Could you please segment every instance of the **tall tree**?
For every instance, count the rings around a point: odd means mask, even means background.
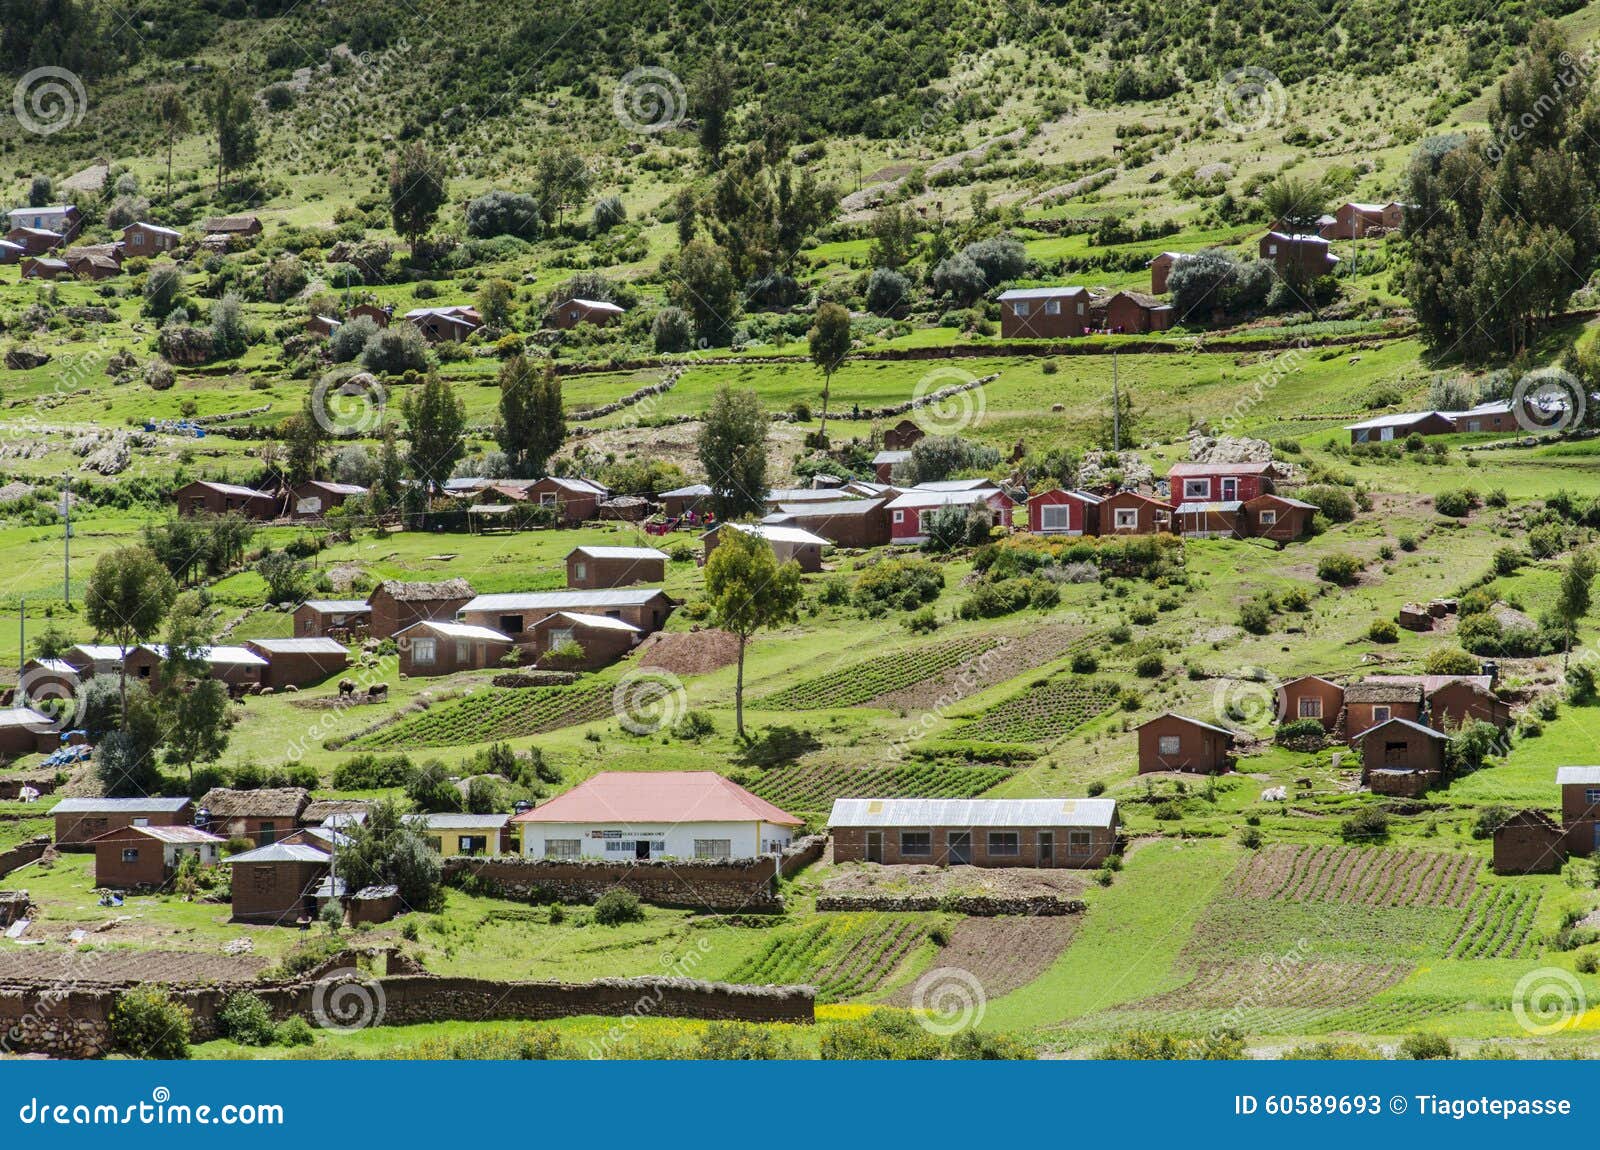
[[[155,632],[165,618],[177,595],[177,586],[168,570],[149,548],[135,545],[103,554],[92,570],[85,594],[85,620],[97,635],[108,637],[122,648],[129,648]],[[125,709],[127,702],[126,666],[121,669],[121,698]]]
[[[442,205],[447,201],[449,192],[448,175],[443,160],[434,155],[421,140],[408,144],[395,159],[390,169],[388,184],[392,222],[397,233],[413,246],[432,226]]]
[[[255,123],[253,103],[247,93],[235,87],[232,76],[225,71],[210,99],[208,110],[216,138],[218,150],[217,193],[221,193],[227,172],[238,170],[254,161],[258,150],[258,131]]]
[[[738,641],[736,685],[736,729],[740,739],[745,737],[742,708],[746,644],[757,631],[794,622],[803,597],[800,568],[793,559],[779,564],[769,544],[762,538],[726,525],[718,532],[717,543],[705,566],[705,594],[716,626],[735,635]]]
[[[708,346],[720,346],[728,342],[739,307],[739,283],[733,272],[726,252],[714,242],[702,236],[696,236],[662,269],[667,278],[666,292],[670,301],[690,316],[698,339]]]
[[[748,390],[737,391],[725,386],[717,391],[699,433],[698,454],[712,492],[712,506],[718,518],[725,521],[764,512],[767,487],[767,439],[769,420],[755,392]]]
[[[378,457],[377,476],[372,485],[370,501],[375,512],[381,513],[395,506],[400,500],[403,486],[404,470],[393,426],[386,421],[383,427]]]
[[[542,152],[536,164],[535,175],[540,216],[546,226],[563,223],[566,207],[584,201],[594,178],[589,166],[579,154],[571,148],[562,146]]]
[[[691,94],[691,105],[699,124],[699,143],[708,166],[714,166],[720,158],[726,143],[727,119],[735,98],[735,79],[722,50],[709,53],[706,65],[695,79]]]
[[[897,270],[907,264],[915,256],[919,241],[920,223],[913,211],[899,205],[889,204],[879,208],[870,226],[873,238],[869,253],[869,260],[874,267],[883,267]]]
[[[465,453],[464,439],[466,418],[464,405],[447,383],[434,372],[430,372],[422,387],[407,395],[402,405],[402,413],[407,425],[408,450],[406,460],[409,470],[430,495],[451,476],[453,469]]]
[[[819,437],[823,447],[827,445],[826,428],[831,388],[831,377],[846,360],[851,349],[851,323],[849,311],[837,303],[826,302],[819,305],[807,339],[811,362],[824,373],[824,382]]]
[[[170,204],[172,199],[172,182],[173,154],[176,139],[190,130],[191,125],[187,106],[178,87],[169,85],[159,88],[154,97],[156,116],[166,148],[166,202]]]
[[[1587,550],[1579,550],[1572,555],[1562,575],[1555,614],[1561,624],[1564,636],[1563,667],[1567,667],[1577,629],[1590,610],[1593,584],[1597,569],[1593,553]]]
[[[536,367],[520,354],[505,360],[499,374],[501,397],[497,442],[508,460],[512,477],[532,478],[544,475],[548,461],[561,447],[566,433],[560,380],[549,360]]]
[[[226,686],[210,674],[205,655],[216,639],[208,605],[200,593],[190,592],[178,597],[169,616],[165,633],[166,655],[161,668],[161,690],[156,701],[161,718],[166,762],[186,769],[192,782],[195,762],[216,762],[228,745],[232,716]]]

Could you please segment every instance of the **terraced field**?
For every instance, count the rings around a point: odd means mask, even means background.
[[[1538,892],[1506,887],[1480,890],[1469,905],[1466,921],[1450,952],[1451,958],[1516,958],[1535,951],[1530,936],[1540,900]]]
[[[921,943],[931,923],[927,916],[908,914],[845,914],[829,916],[802,929],[779,932],[761,952],[737,967],[729,980],[749,984],[809,984],[818,988],[818,1001],[838,1001],[867,994],[887,980],[910,952]]]
[[[1295,902],[1344,902],[1376,907],[1464,907],[1475,897],[1481,860],[1468,854],[1333,846],[1316,847],[1279,845],[1260,851],[1240,865],[1229,881],[1233,895],[1239,898],[1285,900]]]
[[[356,739],[347,746],[352,750],[385,750],[461,746],[540,733],[598,719],[612,711],[612,686],[576,686],[570,687],[499,688],[487,687]]]
[[[994,743],[1025,744],[1047,744],[1118,705],[1116,684],[1073,677],[1063,677],[1032,686],[1015,696],[991,707],[953,733],[953,738]]]
[[[920,763],[885,767],[863,767],[816,765],[785,767],[768,770],[747,789],[780,806],[793,811],[826,811],[836,798],[865,795],[887,798],[972,798],[1008,779],[1012,772],[1002,767],[962,767]]]
[[[778,710],[809,710],[864,705],[884,695],[911,687],[937,676],[1000,645],[1000,639],[993,635],[968,637],[933,643],[851,664],[793,685],[779,692],[756,700],[756,705]]]

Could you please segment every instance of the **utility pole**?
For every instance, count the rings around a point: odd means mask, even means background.
[[[1113,367],[1113,448],[1114,454],[1120,452],[1120,401],[1118,383],[1118,368],[1117,351],[1113,349],[1112,363]]]
[[[70,608],[71,604],[70,583],[70,549],[71,529],[70,508],[71,510],[70,471],[64,479],[62,499],[62,510],[65,524],[63,541],[64,549],[63,595],[66,606]]]
[[[19,603],[19,684],[23,674],[23,670],[26,660],[26,599],[22,598]],[[19,705],[25,705],[24,701],[19,700]]]

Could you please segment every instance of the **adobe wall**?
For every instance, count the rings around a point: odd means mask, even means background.
[[[631,891],[643,901],[661,906],[720,911],[781,911],[783,904],[772,888],[777,866],[775,859],[634,861],[623,863],[515,858],[486,859],[461,857],[444,859],[443,876],[446,883],[460,884],[471,879],[503,898],[532,902],[593,902],[607,891],[618,887]]]
[[[910,912],[944,911],[979,917],[989,917],[1005,915],[1058,916],[1083,913],[1087,905],[1081,900],[1049,895],[1024,897],[988,896],[961,896],[952,898],[932,896],[904,896],[898,897],[833,895],[817,897],[816,904],[817,911],[855,911]]]
[[[50,835],[41,835],[25,841],[4,852],[0,852],[0,878],[17,869],[40,858],[50,846]]]

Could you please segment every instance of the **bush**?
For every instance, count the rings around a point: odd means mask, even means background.
[[[866,291],[866,307],[879,316],[889,316],[904,310],[911,297],[911,282],[898,271],[887,268],[877,268],[870,275]]]
[[[1261,832],[1256,827],[1248,826],[1241,831],[1239,838],[1241,845],[1250,850],[1260,850],[1264,842]]]
[[[860,1019],[835,1023],[829,1026],[820,1043],[820,1057],[824,1060],[860,1060],[883,1061],[933,1060],[940,1056],[939,1039],[921,1026],[908,1011],[879,1009]]]
[[[186,1007],[172,1001],[164,990],[154,986],[139,986],[121,993],[111,1013],[110,1024],[113,1047],[137,1059],[176,1060],[188,1058],[193,1013]]]
[[[1258,635],[1266,634],[1270,629],[1273,616],[1270,605],[1261,599],[1255,599],[1245,603],[1240,609],[1239,624],[1246,632]]]
[[[1476,493],[1470,488],[1441,491],[1434,498],[1434,507],[1439,514],[1454,518],[1465,518],[1479,503]]]
[[[294,1015],[277,1025],[275,1035],[275,1044],[284,1047],[310,1046],[314,1043],[313,1030],[303,1017]]]
[[[1418,545],[1418,541],[1414,534],[1408,533],[1400,533],[1397,538],[1398,545],[1401,551],[1406,552],[1416,552]]]
[[[698,741],[715,733],[715,725],[710,716],[703,711],[690,709],[670,728],[674,738],[684,741]]]
[[[652,323],[651,332],[654,349],[659,353],[681,353],[690,350],[694,343],[694,335],[692,323],[687,313],[678,307],[668,306],[656,313]]]
[[[645,916],[637,894],[617,886],[605,892],[594,904],[593,913],[594,921],[600,925],[615,926],[641,921]]]
[[[258,996],[245,990],[228,995],[217,1017],[218,1028],[223,1036],[245,1046],[264,1047],[272,1044],[276,1037],[276,1027],[267,1004]]]
[[[851,597],[857,606],[870,611],[894,608],[912,610],[937,599],[945,586],[945,578],[939,567],[928,560],[916,558],[900,558],[878,563],[857,578]]]
[[[1402,1040],[1399,1047],[1399,1053],[1403,1058],[1415,1060],[1428,1060],[1451,1059],[1455,1054],[1454,1047],[1448,1038],[1436,1032],[1423,1032],[1406,1035]]]
[[[526,240],[536,239],[540,233],[541,221],[538,199],[528,194],[496,190],[470,201],[466,211],[466,230],[468,235],[475,238],[490,238],[507,235]]]
[[[361,356],[363,366],[372,373],[398,375],[408,371],[425,371],[428,366],[428,346],[422,334],[409,322],[399,322],[378,331],[367,342]]]
[[[1480,670],[1479,660],[1466,651],[1456,647],[1441,647],[1430,651],[1423,661],[1423,672],[1428,675],[1477,675]]]
[[[345,322],[329,336],[328,343],[330,358],[336,363],[350,362],[361,356],[366,346],[380,329],[370,316],[362,315]]]
[[[705,1028],[695,1046],[692,1057],[701,1060],[780,1060],[791,1056],[769,1028],[754,1024],[735,1022],[713,1022]]]
[[[1327,733],[1322,723],[1315,718],[1297,718],[1280,724],[1275,731],[1275,742],[1300,749],[1314,749],[1321,746],[1326,739]]]
[[[1349,522],[1355,518],[1356,508],[1354,499],[1349,491],[1342,487],[1324,484],[1305,487],[1296,493],[1296,497],[1315,506],[1322,515],[1331,523]]]
[[[596,203],[593,210],[593,228],[598,233],[604,233],[626,222],[626,210],[620,196],[612,195],[601,198]]]
[[[1377,807],[1368,806],[1341,821],[1340,828],[1341,835],[1346,841],[1369,842],[1379,842],[1388,839],[1390,822],[1388,813]]]
[[[1347,586],[1355,582],[1362,569],[1362,563],[1358,558],[1347,553],[1336,553],[1322,558],[1318,563],[1317,572],[1319,579],[1342,586]]]
[[[1098,669],[1099,665],[1096,656],[1088,651],[1079,651],[1073,655],[1071,662],[1071,670],[1078,674],[1094,674]]]
[[[1489,839],[1515,812],[1512,808],[1500,805],[1493,805],[1481,809],[1475,818],[1472,830],[1472,838],[1481,840]]]
[[[905,618],[904,622],[907,629],[916,634],[931,634],[939,628],[939,620],[935,611],[931,606],[925,606],[912,613]]]
[[[1369,625],[1367,634],[1370,641],[1381,643],[1393,643],[1399,640],[1399,629],[1397,624],[1394,620],[1382,618],[1373,620]]]
[[[1160,676],[1165,669],[1164,660],[1158,652],[1149,652],[1140,656],[1135,662],[1133,668],[1138,677],[1151,678]]]

